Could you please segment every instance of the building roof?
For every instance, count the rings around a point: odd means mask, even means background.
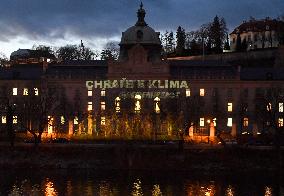
[[[11,60],[15,60],[19,58],[38,58],[42,57],[51,58],[55,58],[55,56],[47,51],[39,50],[22,49],[18,49],[18,50],[11,53],[10,58]]]
[[[203,65],[205,66],[174,66],[170,67],[171,78],[172,77],[178,79],[182,78],[185,79],[191,79],[210,80],[237,79],[238,74],[238,70],[237,67],[231,66],[214,66],[206,65],[208,66]]]
[[[203,60],[205,61],[201,60],[168,60],[169,65],[172,66],[207,66],[205,67],[211,66],[215,67],[216,66],[222,66],[226,65],[230,66],[227,64],[225,64],[225,62],[221,60]]]
[[[107,61],[105,60],[66,60],[68,61],[57,62],[53,62],[49,65],[52,66],[107,66]]]
[[[258,20],[252,20],[243,22],[243,23],[236,28],[234,30],[231,34],[234,34],[248,32],[257,32],[270,31],[274,30],[275,31],[280,31],[281,28],[284,28],[284,22],[279,20],[266,18],[268,19]]]

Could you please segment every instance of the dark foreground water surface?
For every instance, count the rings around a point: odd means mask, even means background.
[[[0,195],[13,195],[17,196],[22,195],[29,196],[44,195],[49,196],[64,195],[69,196],[74,195],[83,196],[85,195],[90,196],[94,195],[99,196],[113,196],[120,195],[124,196],[131,195],[158,196],[162,195],[169,196],[177,196],[181,195],[196,196],[213,196],[217,195],[236,196],[269,196],[284,195],[283,179],[280,174],[260,172],[254,174],[242,173],[234,174],[230,173],[224,174],[220,173],[216,174],[209,173],[189,172],[185,173],[181,172],[170,172],[166,171],[160,172],[135,172],[113,171],[66,170],[34,170],[20,170],[14,171],[4,170],[0,170]]]

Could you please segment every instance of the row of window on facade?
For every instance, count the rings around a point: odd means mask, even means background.
[[[39,89],[37,88],[33,88],[31,89],[27,88],[23,88],[22,95],[27,96],[31,93],[32,93],[36,96],[40,95],[39,94]],[[17,96],[19,93],[19,89],[17,88],[13,88],[12,90],[12,94],[13,96]]]
[[[141,111],[141,95],[136,95],[135,98],[135,105],[134,110],[137,114],[138,113]],[[154,99],[154,110],[156,113],[160,113],[160,98],[156,97]],[[115,110],[118,114],[119,113],[121,109],[120,104],[121,99],[118,97],[116,97],[115,100]],[[284,111],[284,106],[283,102],[279,102],[281,103],[278,103],[278,112],[283,113]],[[227,111],[229,112],[233,112],[233,104],[234,103],[230,102],[228,103],[227,104]],[[106,103],[105,101],[101,101],[100,104],[101,111],[105,111],[106,109]],[[88,103],[88,111],[92,111],[93,109],[93,102],[91,101],[89,102]],[[270,102],[267,106],[267,111],[271,111],[272,107],[272,106]],[[247,111],[247,108],[244,109]]]
[[[269,95],[271,94],[271,89],[266,89],[266,90],[263,88],[255,88],[255,95],[256,97],[260,97],[265,95],[265,93],[266,91],[268,96]],[[247,98],[249,95],[249,90],[248,88],[244,88],[242,92],[241,96]],[[227,96],[228,98],[232,98],[233,96],[233,88],[228,88],[227,91]],[[206,93],[206,90],[204,88],[200,88],[199,91],[199,95],[200,97],[204,97]],[[189,89],[185,89],[185,95],[186,97],[190,97],[192,94],[192,93],[191,89],[187,88]],[[214,97],[218,95],[218,88],[213,88],[212,91],[212,96]],[[91,97],[93,96],[93,92],[92,90],[88,90],[88,96]],[[106,92],[105,90],[101,90],[101,96],[106,96]],[[281,88],[280,93],[282,93],[283,92]]]
[[[249,125],[249,118],[246,117],[242,119],[242,126],[244,127],[248,127]],[[227,118],[227,125],[228,127],[232,127],[233,125],[233,118]],[[200,127],[204,127],[205,125],[205,118],[200,118],[199,121],[199,125]],[[284,122],[283,118],[278,118],[278,125],[279,127],[283,127],[284,126]],[[217,125],[217,122],[216,124],[217,119],[215,117],[213,120],[214,127],[218,126]],[[211,121],[209,120],[207,120],[207,122],[209,125]],[[269,122],[266,124],[269,125]]]
[[[134,112],[136,113],[140,113],[141,109],[141,102],[142,96],[140,95],[135,95],[135,99]],[[160,98],[156,97],[154,99],[154,109],[155,113],[160,113]],[[115,110],[118,114],[121,110],[121,105],[120,101],[121,101],[120,97],[116,97],[115,100]],[[105,111],[106,109],[106,103],[105,101],[101,101],[100,103],[100,107],[101,111]],[[93,109],[93,102],[89,100],[87,108],[88,111],[92,111]]]
[[[252,36],[253,35],[244,36],[242,40],[247,40],[245,41],[252,42],[252,41],[256,42],[260,40],[261,41],[278,41],[278,37],[275,35],[268,34],[268,35],[263,34],[261,35],[255,34]],[[234,44],[236,42],[236,38],[233,38],[232,42],[233,41]]]
[[[48,115],[49,123],[48,128],[48,132],[52,132],[52,126],[54,119],[53,117],[49,116]],[[242,123],[243,127],[248,127],[249,125],[249,118],[246,117],[242,119]],[[199,121],[199,125],[200,127],[204,127],[205,125],[205,118],[201,117]],[[227,125],[228,127],[232,127],[233,125],[233,118],[227,118]],[[279,127],[283,127],[284,126],[284,122],[283,118],[278,118],[278,125]],[[100,124],[103,125],[107,124],[106,123],[106,117],[104,116],[102,116],[100,120]],[[78,117],[76,116],[75,115],[73,122],[74,125],[78,125],[79,123]],[[2,124],[6,124],[7,122],[6,116],[2,116],[1,121]],[[61,116],[60,118],[60,122],[63,126],[65,124],[65,120],[64,116]],[[18,118],[17,116],[13,116],[13,124],[17,124],[18,122]],[[215,128],[217,126],[217,122],[216,124],[217,119],[215,117],[212,122]],[[210,124],[211,120],[207,120],[207,123]]]

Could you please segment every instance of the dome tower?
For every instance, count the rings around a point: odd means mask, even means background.
[[[136,45],[141,45],[147,52],[147,60],[153,62],[160,60],[161,52],[161,42],[159,37],[160,33],[155,31],[150,27],[148,25],[145,21],[145,17],[146,13],[141,2],[140,7],[137,12],[137,21],[135,25],[129,28],[124,32],[123,31],[122,36],[120,44],[120,53],[119,60],[122,61],[127,61],[129,58],[128,53],[131,48]]]

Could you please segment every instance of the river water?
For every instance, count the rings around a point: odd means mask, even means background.
[[[280,174],[268,174],[267,172],[249,173],[240,173],[236,174],[230,173],[224,174],[220,173],[216,174],[193,172],[170,172],[166,171],[154,172],[144,172],[106,171],[74,170],[51,170],[39,170],[10,170],[0,171],[0,195],[9,195],[17,196],[21,195],[28,196],[35,196],[39,195],[52,196],[62,195],[71,196],[113,196],[120,195],[124,196],[131,195],[159,196],[163,195],[168,196],[177,196],[181,195],[194,196],[257,196],[271,196],[284,195],[283,181]]]

